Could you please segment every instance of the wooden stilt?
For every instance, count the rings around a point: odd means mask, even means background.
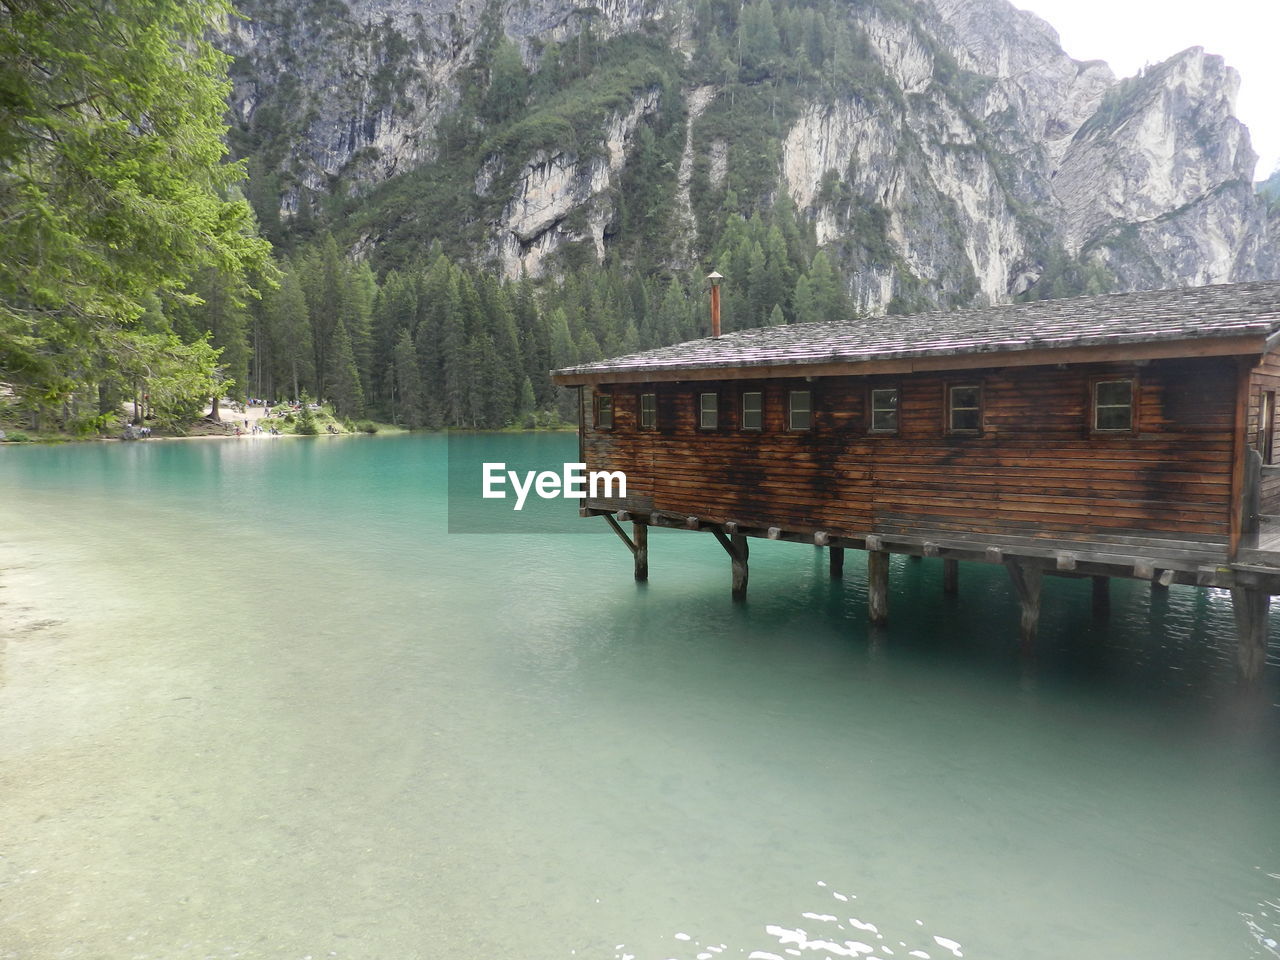
[[[749,549],[747,536],[741,534],[725,535],[720,529],[712,528],[712,532],[730,557],[732,570],[732,596],[735,601],[743,601],[746,597],[748,578],[748,567]]]
[[[944,594],[953,595],[958,594],[958,561],[954,559],[946,558],[943,561],[943,569],[942,588]]]
[[[889,553],[882,551],[869,551],[867,564],[868,576],[868,616],[871,623],[876,626],[886,624],[888,617]]]
[[[1151,590],[1154,592],[1163,592],[1167,590],[1172,581],[1173,572],[1169,570],[1157,570],[1151,582]]]
[[[1241,682],[1252,685],[1260,680],[1265,666],[1267,647],[1270,595],[1264,591],[1254,587],[1234,587],[1231,589],[1238,642],[1237,657]]]
[[[636,581],[643,582],[648,580],[648,568],[647,525],[638,522],[633,524],[633,538],[635,546],[634,558],[635,566],[634,576]]]
[[[1020,601],[1021,608],[1020,637],[1024,645],[1033,644],[1037,636],[1041,602],[1042,571],[1040,567],[1022,561],[1010,560],[1005,563]]]
[[[832,579],[841,579],[843,575],[845,549],[843,547],[833,546],[829,548],[830,556],[830,575]]]
[[[1091,577],[1092,585],[1091,589],[1092,611],[1095,618],[1104,619],[1109,616],[1110,608],[1110,577],[1096,575]]]
[[[747,538],[740,534],[736,534],[731,537],[734,550],[732,557],[732,593],[734,601],[743,601],[746,597],[748,578],[748,564],[749,550]]]

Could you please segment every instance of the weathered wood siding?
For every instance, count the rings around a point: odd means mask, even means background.
[[[1236,366],[1231,358],[1155,361],[1140,368],[1116,364],[1011,368],[881,378],[841,377],[816,379],[634,384],[595,387],[614,396],[614,429],[583,428],[583,450],[589,469],[625,470],[631,506],[742,524],[828,531],[833,534],[1006,535],[1124,543],[1129,538],[1226,544],[1229,532]],[[1125,376],[1137,379],[1137,429],[1131,434],[1096,434],[1091,431],[1091,390],[1095,379]],[[983,391],[983,432],[974,437],[946,433],[944,396],[948,384],[980,384]],[[900,426],[897,435],[869,435],[869,389],[896,385],[900,391]],[[813,428],[806,432],[787,431],[787,393],[796,389],[812,390]],[[741,430],[741,393],[757,390],[764,394],[764,430]],[[698,394],[712,391],[720,396],[719,428],[706,431],[698,428]],[[657,395],[657,427],[639,428],[639,396],[645,392]]]
[[[1262,426],[1261,418],[1263,392],[1273,392],[1280,400],[1280,357],[1274,354],[1267,354],[1259,364],[1253,369],[1250,380],[1249,406],[1246,433],[1252,446],[1258,450],[1258,440]],[[1260,483],[1258,499],[1258,513],[1271,516],[1280,515],[1280,465],[1275,462],[1280,459],[1280,443],[1275,443],[1273,447],[1272,464],[1264,464]],[[1273,406],[1272,413],[1272,434],[1280,441],[1280,435],[1275,433],[1280,414]]]

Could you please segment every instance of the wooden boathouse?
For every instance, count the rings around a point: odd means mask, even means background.
[[[554,372],[556,383],[581,389],[580,450],[588,469],[626,472],[627,497],[585,500],[584,515],[603,516],[633,551],[637,579],[647,578],[648,526],[710,531],[730,556],[734,597],[746,597],[750,537],[805,542],[829,548],[832,576],[841,576],[845,548],[868,550],[869,617],[876,624],[887,621],[889,554],[942,558],[945,590],[956,590],[959,560],[1005,565],[1021,603],[1023,640],[1035,638],[1043,576],[1092,577],[1094,603],[1105,609],[1110,577],[1231,589],[1242,678],[1256,681],[1265,666],[1269,597],[1280,592],[1280,454],[1275,435],[1280,369],[1280,283],[1246,283],[744,330],[711,337]]]

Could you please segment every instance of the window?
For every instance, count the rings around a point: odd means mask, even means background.
[[[701,429],[716,429],[718,425],[718,393],[701,393],[700,398],[700,416],[699,423]]]
[[[812,420],[811,407],[811,392],[807,390],[794,390],[789,392],[789,410],[788,429],[793,430],[810,430]]]
[[[742,397],[742,417],[741,426],[743,430],[751,430],[758,431],[762,429],[762,392],[743,392]]]
[[[611,394],[602,394],[597,396],[596,401],[596,426],[600,429],[611,429],[613,426],[613,399]]]
[[[1258,426],[1257,448],[1264,464],[1269,464],[1273,463],[1274,439],[1275,391],[1264,391],[1261,395]]]
[[[870,432],[877,433],[896,433],[898,429],[898,413],[899,391],[897,387],[871,389],[870,394]]]
[[[976,385],[953,385],[948,388],[948,430],[953,433],[980,433],[982,426],[981,387]]]
[[[1094,386],[1094,398],[1093,429],[1099,432],[1131,432],[1133,428],[1133,380],[1129,379],[1097,381]]]
[[[656,394],[650,393],[640,394],[640,427],[643,429],[654,429],[656,426]]]

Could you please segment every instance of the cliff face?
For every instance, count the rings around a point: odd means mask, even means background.
[[[859,308],[869,311],[903,304],[996,302],[1048,290],[1065,275],[1103,277],[1116,290],[1280,277],[1280,244],[1251,182],[1255,159],[1246,130],[1232,114],[1238,76],[1219,58],[1194,47],[1136,77],[1118,81],[1104,63],[1072,61],[1049,24],[1000,0],[933,0],[929,3],[847,1],[837,7],[853,53],[848,83],[742,70],[725,80],[698,70],[697,9],[678,2],[611,0],[586,9],[558,0],[254,0],[243,5],[252,21],[234,27],[227,44],[238,56],[233,107],[241,139],[286,220],[306,200],[335,192],[355,197],[417,168],[465,165],[474,258],[490,260],[509,275],[558,270],[558,254],[575,247],[603,262],[627,237],[627,183],[655,135],[671,144],[662,214],[672,224],[666,263],[677,269],[708,255],[707,198],[728,194],[745,208],[770,206],[786,192],[840,268]],[[570,51],[631,34],[658,38],[671,53],[675,83],[636,79],[569,135],[495,136],[484,151],[450,156],[450,126],[466,108],[466,85],[487,70],[495,36],[506,37],[536,77],[549,45]],[[725,117],[742,118],[740,92],[770,106],[749,129],[726,128]],[[374,249],[395,229],[375,215],[357,240]]]

